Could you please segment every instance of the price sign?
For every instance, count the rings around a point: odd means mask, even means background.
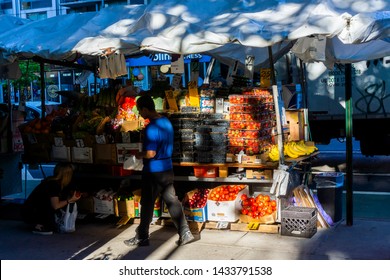
[[[85,145],[83,139],[75,139],[76,143],[76,147],[81,148],[85,147]]]
[[[171,85],[174,89],[178,89],[180,86],[182,79],[182,74],[175,74],[172,79],[172,81]]]
[[[64,146],[63,139],[60,137],[54,137],[54,144],[56,147],[60,147]]]
[[[260,224],[257,222],[250,222],[247,227],[249,230],[256,230],[259,228]]]
[[[188,83],[189,93],[189,100],[190,106],[196,107],[200,107],[200,99],[197,86],[197,81],[191,81]]]
[[[260,87],[264,87],[266,88],[271,86],[271,69],[269,68],[264,68],[260,69]]]
[[[106,139],[104,135],[95,135],[96,143],[99,144],[106,144]]]
[[[182,55],[176,54],[172,54],[171,67],[171,73],[184,73],[184,59]]]
[[[166,90],[165,93],[168,103],[170,109],[176,112],[178,111],[177,103],[175,98],[174,93],[172,90]]]
[[[227,229],[229,225],[229,223],[227,222],[219,221],[221,222],[217,222],[216,227],[218,229]]]
[[[254,65],[255,57],[253,56],[248,55],[246,56],[245,65],[245,77],[252,81],[253,80],[254,70]]]

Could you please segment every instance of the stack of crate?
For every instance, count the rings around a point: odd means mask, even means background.
[[[252,92],[245,92],[242,94],[229,95],[229,114],[230,124],[228,132],[229,148],[228,147],[229,153],[237,154],[241,151],[248,155],[262,154],[272,142],[272,130],[275,125],[275,114],[272,96],[269,92],[263,91],[260,93],[254,91]]]
[[[227,141],[227,127],[225,126],[204,124],[199,126],[196,130],[195,135],[195,149],[197,157],[197,162],[202,163],[226,163]]]
[[[195,118],[172,118],[171,121],[174,128],[174,148],[172,158],[173,162],[195,162],[194,145],[194,134],[196,126],[199,124],[199,119]]]

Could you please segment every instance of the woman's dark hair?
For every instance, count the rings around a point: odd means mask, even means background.
[[[138,110],[140,110],[144,108],[146,108],[150,111],[155,111],[155,104],[151,96],[147,95],[143,95],[139,97],[136,102]]]

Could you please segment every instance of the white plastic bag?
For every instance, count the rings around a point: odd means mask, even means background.
[[[143,162],[141,158],[141,160],[136,158],[135,155],[131,155],[124,163],[123,165],[123,169],[127,170],[131,170],[142,171],[143,167]]]
[[[69,203],[66,208],[66,210],[60,209],[55,215],[55,219],[57,226],[59,232],[65,233],[74,232],[75,230],[75,225],[78,213],[77,208],[77,204],[75,203]]]

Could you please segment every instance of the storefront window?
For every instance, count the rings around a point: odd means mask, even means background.
[[[45,12],[40,12],[36,13],[30,13],[26,14],[26,18],[33,20],[35,20],[46,19],[47,17],[47,13]]]
[[[12,1],[10,0],[0,0],[0,10],[12,9]]]
[[[47,8],[52,7],[52,1],[50,0],[22,0],[21,3],[21,10],[25,10],[43,8]]]

